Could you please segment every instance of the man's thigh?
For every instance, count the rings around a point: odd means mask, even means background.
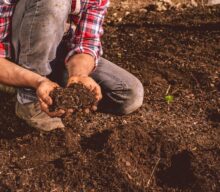
[[[16,6],[15,11],[13,16],[12,29],[12,42],[14,50],[15,56],[15,61],[22,66],[38,73],[42,75],[46,75],[50,74],[51,70],[49,62],[55,59],[57,47],[61,41],[64,34],[64,27],[71,9],[71,0],[62,0],[64,1],[56,0],[19,0]]]

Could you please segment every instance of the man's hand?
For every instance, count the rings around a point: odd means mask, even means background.
[[[54,117],[58,117],[62,116],[65,112],[64,110],[61,110],[53,112],[49,112],[49,105],[52,105],[53,102],[50,96],[50,93],[57,87],[59,87],[59,85],[53,82],[46,78],[44,78],[40,80],[38,85],[36,89],[36,91],[38,98],[39,99],[42,111],[46,112],[49,116]]]
[[[67,71],[68,69],[69,79],[67,85],[67,87],[75,83],[81,83],[91,91],[95,93],[96,100],[96,104],[93,106],[93,110],[96,110],[98,102],[102,99],[102,95],[100,86],[90,77],[89,76],[89,75],[93,70],[95,66],[95,58],[92,56],[88,54],[80,53],[82,54],[77,54],[71,57],[67,63],[66,62]]]
[[[97,105],[98,103],[102,98],[101,88],[100,87],[91,77],[87,76],[73,76],[69,78],[67,85],[67,87],[75,83],[80,83],[82,84],[92,92],[96,93],[95,94],[96,101],[97,101],[95,106],[93,106],[93,110],[96,110],[97,109]]]

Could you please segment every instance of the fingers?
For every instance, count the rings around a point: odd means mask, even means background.
[[[92,106],[92,111],[97,111],[97,106],[95,105]]]
[[[54,112],[50,112],[49,109],[48,105],[41,99],[39,99],[41,108],[41,110],[48,114],[50,117],[60,117],[64,115],[65,114],[65,110],[60,109],[60,110]]]
[[[84,109],[84,113],[89,114],[90,113],[90,109],[89,108],[85,108],[87,109]]]
[[[42,95],[42,100],[48,105],[52,105],[53,102],[50,96],[48,95],[44,95],[43,97]]]
[[[42,91],[37,91],[37,94],[38,96],[41,100],[42,101],[48,105],[52,105],[52,100],[50,96],[49,97],[49,92],[45,91],[44,92]]]
[[[39,98],[41,109],[41,110],[47,112],[45,111],[49,111],[48,106],[41,98]]]
[[[66,113],[65,110],[60,109],[60,110],[53,112],[49,112],[48,110],[47,114],[51,117],[60,117],[64,115]]]
[[[68,109],[65,114],[65,117],[70,118],[68,117],[72,117],[70,116],[76,111],[73,109]]]
[[[37,88],[36,92],[38,96],[42,101],[48,105],[52,105],[52,100],[50,96],[50,93],[57,87],[59,87],[59,85],[51,81],[47,80],[46,81],[42,81],[38,88]]]
[[[96,85],[93,90],[93,91],[96,95],[96,100],[99,101],[102,99],[102,94],[101,89],[99,85]]]

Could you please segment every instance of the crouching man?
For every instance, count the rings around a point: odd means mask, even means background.
[[[91,90],[95,92],[97,101],[99,101],[98,110],[105,112],[121,115],[131,113],[142,105],[143,99],[143,87],[139,80],[131,74],[113,63],[101,57],[102,49],[100,39],[103,33],[102,25],[109,2],[108,0],[0,0],[0,83],[17,87],[16,115],[27,122],[31,126],[42,130],[49,131],[58,128],[65,128],[59,117],[65,112],[61,110],[56,112],[50,113],[47,107],[53,103],[49,95],[55,87],[69,85],[73,83],[82,83]],[[67,24],[67,20],[75,26],[74,30]]]

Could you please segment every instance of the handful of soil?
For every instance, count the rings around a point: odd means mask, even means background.
[[[96,101],[95,97],[95,93],[92,92],[82,84],[74,84],[66,88],[63,88],[59,87],[53,90],[50,94],[51,97],[53,101],[53,104],[51,105],[49,109],[51,112],[54,111],[61,109],[65,110],[72,109],[75,111],[73,112],[81,111],[84,109],[91,109],[93,105],[94,105]]]

